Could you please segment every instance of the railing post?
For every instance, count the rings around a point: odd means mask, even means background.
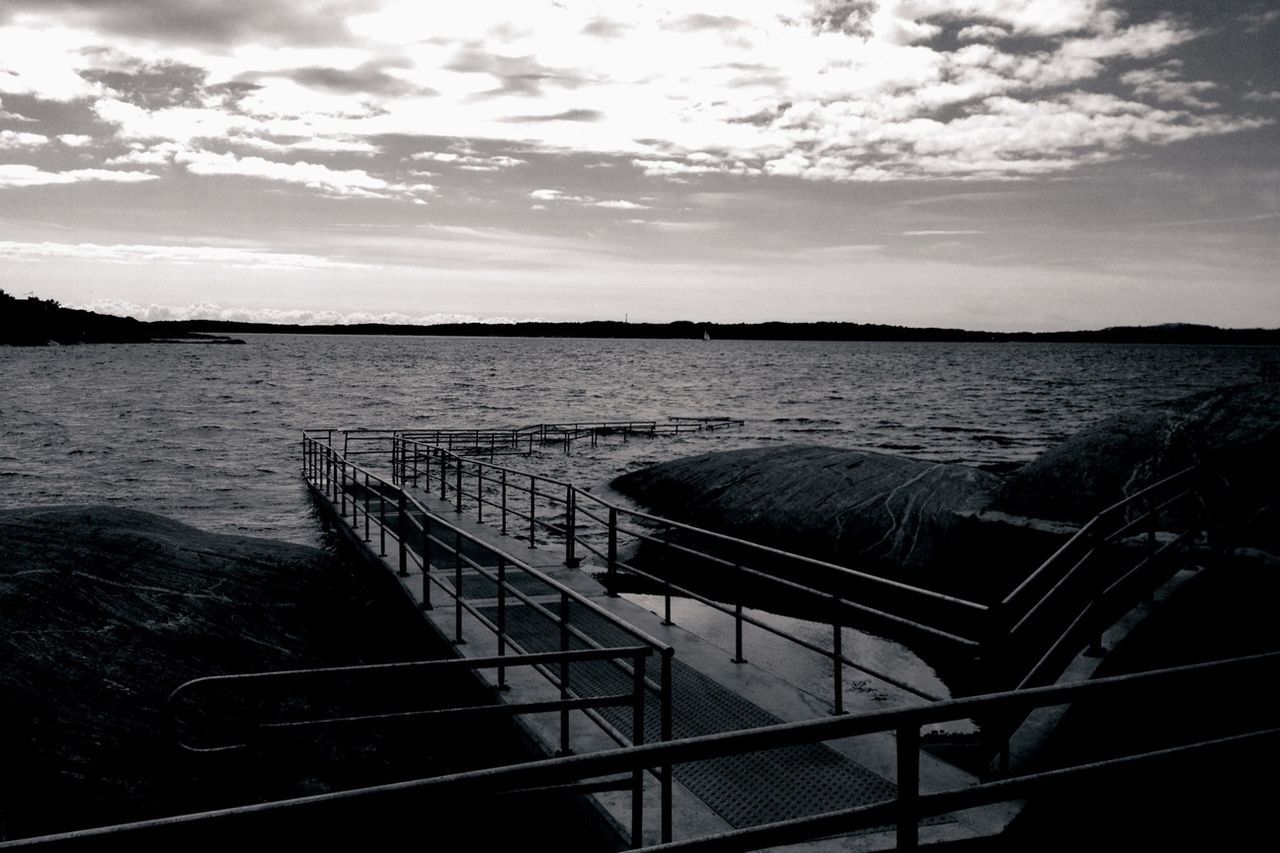
[[[739,664],[747,662],[743,654],[743,605],[741,600],[743,579],[742,578],[742,567],[740,563],[735,563],[734,569],[737,576],[738,595],[735,604],[735,652],[732,662]]]
[[[419,477],[419,450],[416,440],[413,444],[412,464],[413,468],[412,479],[412,486],[417,489]],[[428,479],[426,487],[427,491],[430,492],[430,468],[428,464],[426,471]]]
[[[536,481],[531,475],[530,480],[529,524],[529,547],[532,549],[536,548],[535,524],[536,514]]]
[[[386,500],[386,494],[380,486],[378,503],[379,511],[380,543],[380,557],[386,557],[386,516],[385,512]]]
[[[498,601],[497,624],[497,634],[498,656],[505,656],[507,643],[506,636],[506,559],[499,556],[497,568]],[[507,689],[505,678],[505,668],[502,664],[497,667],[497,682],[500,689]]]
[[[440,461],[440,501],[447,501],[447,458],[444,452],[438,450]]]
[[[896,850],[917,850],[919,841],[917,807],[919,795],[919,759],[920,733],[919,722],[902,724],[897,730],[897,831]]]
[[[665,565],[663,573],[664,591],[664,615],[662,625],[669,626],[673,624],[671,617],[671,589],[670,574],[672,570],[671,555],[673,551],[671,544],[671,527],[667,525],[664,532],[664,551]]]
[[[566,485],[566,555],[565,566],[571,568],[578,568],[581,562],[576,556],[576,494],[573,485]]]
[[[406,509],[407,503],[405,494],[402,489],[398,494],[397,506],[398,532],[398,570],[401,577],[408,576],[407,559],[407,546],[406,539],[408,528],[406,517]]]
[[[456,474],[455,479],[456,501],[455,510],[457,514],[461,514],[463,510],[463,478],[462,459],[460,456],[456,461]]]
[[[433,610],[431,599],[431,553],[432,549],[431,538],[431,523],[430,516],[424,512],[422,526],[422,548],[423,596],[422,609],[427,610]]]
[[[661,702],[660,738],[664,743],[672,739],[672,660],[675,649],[668,647],[662,649],[661,672],[660,676]],[[659,775],[661,807],[661,843],[669,843],[672,839],[672,765],[668,762],[661,766]]]
[[[566,653],[569,649],[569,607],[570,601],[567,591],[561,591],[560,598],[560,613],[559,628],[560,650]],[[570,755],[569,710],[563,707],[560,712],[560,749],[558,755]],[[569,679],[570,675],[570,665],[568,659],[562,659],[560,663],[560,697],[562,701],[570,699]]]
[[[843,632],[840,618],[841,612],[840,599],[837,595],[832,597],[833,657],[833,715],[840,716],[845,714],[843,695]]]
[[[617,597],[616,584],[617,552],[618,543],[617,536],[617,509],[611,506],[608,513],[607,588],[607,594],[611,597]]]
[[[507,535],[508,508],[507,503],[507,471],[504,467],[501,472],[501,531],[502,535]]]
[[[476,461],[476,493],[477,509],[476,520],[478,524],[483,524],[483,483],[484,477],[482,464]]]
[[[339,481],[340,509],[340,518],[345,520],[346,506],[346,460],[342,459],[340,463]]]
[[[645,674],[647,654],[636,653],[632,660],[633,669],[632,698],[633,727],[632,740],[633,745],[642,745],[645,741]],[[644,769],[637,768],[632,771],[632,811],[631,844],[634,849],[643,845],[643,787]]]
[[[462,551],[463,545],[461,532],[455,531],[454,542],[454,575],[455,629],[454,645],[461,645],[465,643],[462,633],[463,594],[462,587],[462,574],[463,566]]]
[[[364,490],[363,501],[364,523],[364,534],[363,538],[365,542],[370,542],[370,499],[369,476],[366,470],[364,477]]]

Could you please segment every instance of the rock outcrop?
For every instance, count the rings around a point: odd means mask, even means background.
[[[1103,508],[1160,479],[1191,465],[1200,465],[1206,476],[1204,494],[1212,517],[1234,541],[1280,554],[1280,517],[1276,516],[1280,471],[1280,382],[1263,382],[1220,389],[1114,415],[1079,432],[1010,475],[993,507],[1012,514],[1081,523]]]
[[[617,478],[616,489],[674,518],[780,548],[851,565],[883,564],[910,569],[930,565],[938,558],[942,540],[956,522],[958,513],[973,513],[989,506],[1001,484],[999,477],[968,466],[933,463],[881,454],[807,445],[794,445],[706,454],[665,463]]]
[[[373,645],[403,643],[384,605],[329,553],[300,545],[206,533],[149,513],[97,507],[0,511],[0,661],[0,750],[4,766],[0,788],[0,840],[247,801],[260,794],[309,793],[322,789],[304,771],[273,792],[270,767],[232,773],[221,764],[180,754],[165,703],[169,692],[188,679],[208,674],[354,662]]]

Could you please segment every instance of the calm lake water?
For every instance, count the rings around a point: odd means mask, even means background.
[[[1268,348],[1034,344],[962,344],[437,338],[251,335],[244,346],[174,345],[104,345],[0,350],[0,506],[105,503],[155,511],[207,529],[318,544],[319,528],[298,475],[300,431],[306,427],[512,426],[541,421],[717,415],[746,418],[745,429],[578,449],[568,458],[553,448],[514,464],[587,485],[603,484],[619,473],[682,455],[770,443],[803,442],[877,450],[935,460],[981,464],[1023,462],[1092,420],[1123,408],[1258,377],[1261,364],[1275,358]]]

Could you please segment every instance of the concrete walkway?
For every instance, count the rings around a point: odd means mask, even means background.
[[[830,713],[830,701],[788,682],[780,673],[765,670],[749,662],[732,662],[733,653],[677,625],[664,625],[661,617],[626,597],[611,597],[585,568],[566,569],[559,549],[538,549],[456,513],[453,506],[419,489],[411,493],[434,516],[485,544],[463,550],[480,565],[497,562],[488,548],[523,562],[576,591],[612,615],[674,647],[672,738],[811,719]],[[896,791],[896,742],[891,732],[681,765],[674,769],[672,813],[674,840],[833,810],[893,797]],[[454,647],[463,658],[496,655],[498,647],[495,631],[464,609],[458,619],[450,594],[456,592],[453,554],[442,549],[432,558],[433,570],[449,589],[432,589],[434,608],[421,611],[430,624],[450,642],[459,632],[464,642]],[[981,808],[924,824],[920,832],[921,844],[999,833],[1016,812],[1016,804]],[[559,636],[553,625],[510,596],[507,601],[507,636],[530,652],[559,649]],[[339,519],[334,505],[317,492],[317,501],[338,522],[339,532],[370,561],[397,575],[399,550],[392,528],[386,535],[388,557],[379,556],[381,538],[376,523],[366,544],[363,519],[353,528],[349,519]],[[868,676],[853,672],[856,682],[845,691],[846,709],[854,713],[920,701],[883,682],[867,685]],[[529,667],[508,667],[504,701],[524,702],[559,699],[559,688]],[[920,756],[920,790],[926,792],[962,787],[977,779],[923,751]],[[571,750],[580,753],[615,748],[617,743],[583,712],[570,713]],[[552,713],[517,717],[533,742],[549,756],[560,747],[560,714]],[[808,845],[806,849],[877,850],[894,848],[894,832],[885,828]],[[615,625],[585,609],[569,621],[604,646],[634,645]],[[495,586],[470,568],[462,572],[461,594],[485,616],[496,615]],[[619,692],[616,681],[620,671],[610,663],[597,663],[585,674],[575,665],[572,678],[576,692]],[[508,570],[509,583],[557,613],[561,595],[530,575]],[[625,791],[592,794],[598,807],[621,828],[630,826],[631,794]],[[645,774],[645,844],[659,843],[660,792],[655,778]],[[423,574],[415,569],[398,581],[416,602],[423,603]],[[631,732],[630,708],[610,708],[605,716],[620,732]],[[657,738],[657,698],[651,696],[645,719],[648,740]],[[496,672],[481,671],[481,676],[496,688]],[[651,660],[649,672],[656,681],[657,662]]]

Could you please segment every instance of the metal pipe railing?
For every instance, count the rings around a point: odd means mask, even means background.
[[[0,848],[112,839],[125,843],[177,828],[196,830],[256,816],[281,814],[411,796],[418,802],[452,796],[481,797],[544,789],[658,765],[666,766],[885,732],[897,732],[897,750],[919,753],[920,739],[909,734],[922,726],[1009,711],[1064,704],[1086,697],[1116,701],[1163,684],[1203,692],[1205,680],[1229,677],[1262,683],[1280,676],[1280,651],[1263,654],[1050,686],[945,700],[916,706],[789,723],[622,748],[310,796],[81,830],[2,843]],[[1280,739],[1280,727],[1258,727],[1224,737],[1205,737],[1189,743],[922,794],[908,760],[901,760],[895,797],[838,811],[703,836],[653,848],[657,850],[738,850],[792,844],[887,824],[894,825],[899,849],[917,849],[920,821],[928,817],[1020,799],[1052,785],[1087,783],[1107,774],[1184,756],[1248,748]]]
[[[531,612],[558,624],[564,652],[570,637],[595,649],[604,648],[571,622],[570,607],[592,613],[659,654],[664,661],[664,672],[668,670],[673,648],[622,620],[554,579],[432,514],[396,480],[396,464],[405,470],[407,454],[393,451],[392,481],[344,458],[330,444],[304,437],[305,451],[338,465],[343,472],[350,472],[349,484],[344,473],[339,496],[342,506],[351,491],[351,529],[356,531],[362,507],[367,541],[370,524],[378,523],[383,540],[389,532],[397,541],[397,572],[407,574],[412,548],[409,541],[414,527],[420,531],[421,555],[418,561],[423,577],[423,607],[431,608],[431,586],[436,586],[454,599],[454,643],[463,643],[463,611],[498,635],[500,657],[514,657],[505,654],[508,648],[519,648],[506,631],[506,613],[508,597],[521,601]],[[500,584],[498,625],[491,621],[463,595],[464,565],[467,571]],[[509,568],[535,578],[540,585],[561,594],[560,614],[554,614],[510,583],[507,578]],[[568,714],[572,710],[586,714],[616,742],[626,741],[591,705],[566,704],[561,706],[561,751],[569,750]],[[562,703],[575,701],[566,662],[553,674],[543,664],[533,667],[560,689]],[[440,548],[453,557],[452,584],[432,571],[431,550]],[[464,541],[498,557],[501,578],[464,553]],[[656,693],[666,721],[670,719],[671,692],[669,680],[656,684],[641,675],[646,688]],[[388,497],[394,497],[395,517],[394,530],[388,528]],[[664,786],[670,786],[670,774],[660,768],[654,772]],[[456,458],[455,484],[461,485],[461,460]],[[319,480],[309,481],[318,494],[328,496]],[[375,512],[371,503],[376,492],[378,506]],[[506,669],[502,668],[499,682],[505,681]],[[447,464],[447,456],[440,454],[441,462]],[[671,736],[668,722],[664,736]],[[669,814],[663,820],[669,828]]]

